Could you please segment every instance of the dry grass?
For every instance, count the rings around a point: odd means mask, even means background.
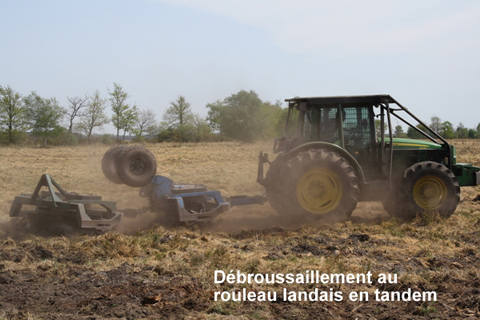
[[[110,299],[130,299],[137,304],[120,314],[128,318],[146,318],[165,313],[182,318],[214,319],[229,315],[247,319],[306,318],[367,317],[383,318],[396,313],[399,319],[432,314],[439,319],[479,315],[479,300],[470,300],[479,281],[480,255],[479,249],[480,213],[478,202],[470,201],[480,193],[480,187],[462,188],[461,202],[455,214],[447,220],[431,217],[418,218],[408,224],[389,218],[378,203],[361,203],[354,213],[352,221],[331,225],[282,223],[269,205],[235,208],[221,217],[216,224],[200,229],[166,229],[158,225],[125,234],[114,232],[92,237],[87,236],[46,238],[29,235],[19,238],[11,238],[7,229],[0,230],[1,240],[0,282],[9,285],[25,285],[28,281],[43,285],[47,295],[55,295],[47,287],[85,285],[85,276],[100,286],[92,289],[97,295],[109,293],[114,283],[138,283],[137,293],[118,293]],[[238,270],[251,273],[300,273],[312,269],[325,273],[398,273],[398,284],[382,285],[359,284],[342,286],[337,289],[345,292],[362,290],[372,293],[377,288],[388,290],[403,290],[407,288],[437,291],[439,300],[436,304],[386,303],[371,303],[367,305],[349,302],[323,304],[321,308],[312,303],[271,304],[259,303],[213,302],[209,294],[213,291],[242,289],[281,291],[279,285],[229,284],[213,284],[213,270]],[[13,196],[22,192],[31,192],[41,174],[50,173],[66,190],[103,195],[105,199],[118,201],[120,207],[140,207],[146,203],[136,195],[139,190],[110,183],[101,174],[100,161],[107,147],[87,147],[42,149],[20,148],[1,148],[0,155],[5,160],[0,165],[1,219],[6,220]],[[264,190],[255,183],[258,152],[270,149],[270,144],[213,143],[209,144],[159,144],[146,147],[153,151],[159,165],[158,172],[178,182],[204,183],[211,189],[220,190],[226,196],[238,194],[261,194]],[[166,304],[141,307],[140,300],[166,283],[172,288],[194,286],[196,305],[190,309],[185,296],[176,300],[180,309],[173,311]],[[10,305],[0,307],[0,319],[13,317],[48,318],[47,314],[56,314],[60,318],[64,315],[55,308],[40,307],[32,303],[31,307],[15,313]],[[480,165],[480,145],[478,141],[454,141],[457,147],[458,161]],[[114,308],[92,309],[90,305],[82,304],[80,316],[98,314],[106,318]],[[288,285],[289,290],[311,290],[311,285]],[[112,280],[111,275],[117,270],[124,272],[121,280]],[[82,299],[73,293],[72,299]],[[127,221],[131,225],[140,221]],[[96,298],[92,293],[90,302]]]

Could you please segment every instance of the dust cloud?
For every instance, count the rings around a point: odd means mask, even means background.
[[[274,228],[280,228],[288,230],[294,230],[306,226],[330,225],[339,221],[327,221],[314,216],[302,216],[294,215],[286,217],[280,215],[267,203],[263,205],[254,205],[234,208],[222,214],[212,221],[204,224],[177,224],[172,212],[153,212],[148,210],[133,217],[127,215],[113,230],[122,234],[131,235],[141,231],[162,227],[172,229],[187,227],[200,232],[233,232],[263,230]],[[350,219],[351,223],[362,224],[378,224],[389,219],[389,215],[383,210],[381,204],[374,202],[362,202],[357,206]],[[33,231],[26,228],[28,221],[18,218],[12,219],[0,215],[0,238],[4,239],[8,237],[18,239],[24,237]],[[128,208],[136,210],[144,209],[148,201],[137,196],[138,199],[130,199]],[[61,236],[65,234],[45,233],[40,231],[34,234],[49,236]],[[119,208],[120,212],[126,208]]]

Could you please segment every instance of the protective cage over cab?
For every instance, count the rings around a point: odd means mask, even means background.
[[[343,219],[350,216],[358,201],[374,200],[381,201],[390,214],[407,219],[427,211],[436,211],[446,218],[453,213],[459,201],[460,186],[474,186],[480,183],[480,168],[464,163],[456,163],[455,148],[389,95],[317,97],[287,99],[289,106],[284,135],[274,141],[274,153],[280,153],[273,162],[268,161],[268,156],[261,154],[257,181],[266,188],[267,197],[274,208],[282,214],[314,214],[321,217]],[[394,136],[393,120],[416,130],[422,139],[410,139]],[[263,177],[263,165],[266,161],[271,163],[265,177]]]

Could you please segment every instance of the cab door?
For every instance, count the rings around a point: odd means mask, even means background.
[[[368,105],[364,106],[347,106],[342,108],[344,118],[343,121],[343,128],[345,148],[358,162],[362,168],[367,181],[378,179],[380,173],[377,154],[377,145],[375,137],[375,127],[373,111],[373,107]]]

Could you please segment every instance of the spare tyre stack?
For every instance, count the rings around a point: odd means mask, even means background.
[[[147,184],[152,180],[156,173],[157,166],[155,157],[151,151],[140,145],[130,146],[118,145],[110,148],[104,155],[102,159],[102,170],[106,178],[110,181],[117,184],[125,184],[131,187],[141,187]]]

